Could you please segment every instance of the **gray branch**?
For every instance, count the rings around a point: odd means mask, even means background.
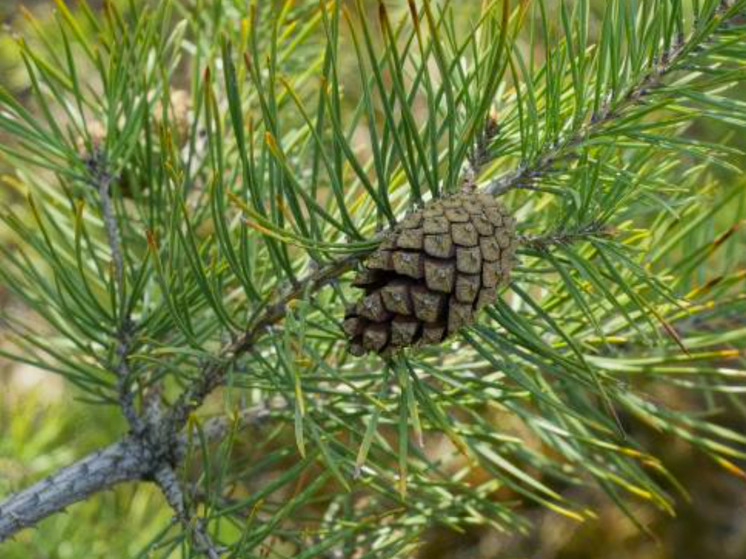
[[[100,450],[40,481],[28,488],[11,496],[0,505],[0,542],[7,539],[20,529],[34,525],[42,519],[92,495],[123,482],[141,479],[152,465],[152,456],[143,442],[131,437],[127,437],[120,441]]]
[[[124,482],[157,479],[156,473],[163,470],[162,452],[154,453],[146,436],[130,435],[115,443],[86,457],[25,489],[9,497],[0,504],[0,542],[7,540],[20,530],[34,525],[45,518],[93,495]],[[244,410],[232,418],[221,416],[206,421],[201,430],[207,440],[218,440],[233,426],[242,427],[258,425],[282,407],[261,405]],[[174,456],[179,461],[184,457],[189,436],[183,432],[175,441]]]

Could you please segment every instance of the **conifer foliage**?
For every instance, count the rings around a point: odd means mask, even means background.
[[[197,0],[105,2],[102,10],[57,0],[53,33],[34,22],[17,47],[29,82],[24,98],[0,88],[0,155],[15,173],[4,182],[26,200],[1,212],[13,242],[2,246],[1,284],[27,309],[1,317],[13,344],[2,355],[60,374],[91,406],[115,406],[127,422],[119,441],[0,501],[0,541],[74,503],[125,481],[157,484],[175,516],[141,556],[259,557],[276,548],[295,557],[414,557],[427,529],[463,530],[476,525],[512,532],[529,529],[520,505],[532,503],[581,521],[594,516],[584,503],[573,501],[571,488],[595,485],[626,511],[639,500],[669,512],[684,489],[634,433],[650,428],[688,443],[737,476],[746,453],[746,436],[717,423],[719,410],[745,410],[739,398],[746,374],[736,359],[746,334],[738,254],[710,267],[711,259],[735,246],[734,210],[744,199],[738,151],[724,143],[694,136],[691,125],[705,118],[730,131],[746,127],[746,103],[736,95],[746,79],[746,0],[497,0],[469,3],[429,0],[390,2]],[[669,407],[654,395],[662,387],[691,395],[695,404]]]

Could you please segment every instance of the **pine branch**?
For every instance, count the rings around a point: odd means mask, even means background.
[[[289,303],[308,293],[312,294],[348,271],[361,259],[362,255],[351,255],[328,264],[311,273],[275,302],[266,307],[245,333],[220,352],[220,356],[203,370],[172,407],[169,416],[170,432],[178,432],[185,423],[191,413],[200,407],[205,398],[223,383],[232,365],[243,355],[250,351],[257,340],[272,326],[285,317]]]
[[[130,481],[154,480],[160,485],[167,497],[173,497],[173,487],[160,483],[166,480],[163,468],[172,468],[168,461],[164,462],[164,446],[162,441],[153,440],[148,432],[142,432],[129,435],[103,449],[99,450],[25,489],[8,497],[0,505],[0,542],[7,540],[21,529],[36,525],[39,521],[97,493],[111,488],[116,485]],[[207,421],[201,429],[202,435],[208,442],[221,439],[230,427],[242,428],[260,424],[281,407],[261,405],[242,411],[234,417],[217,417]],[[183,433],[175,438],[172,453],[174,462],[182,461],[191,435]],[[191,436],[197,436],[196,427]]]
[[[172,415],[174,424],[183,424],[190,413],[199,407],[209,393],[221,385],[228,370],[238,357],[250,349],[263,330],[282,319],[285,315],[287,303],[297,298],[310,287],[312,293],[349,270],[364,255],[355,255],[333,262],[299,283],[288,295],[269,307],[262,317],[242,336],[221,352],[222,359],[206,368],[196,381],[184,394],[174,408]],[[559,145],[550,149],[540,156],[536,165],[520,169],[493,181],[484,188],[485,192],[499,195],[516,188],[534,189],[533,181],[551,169],[563,153],[581,144],[584,139],[607,124],[622,116],[625,109],[640,102],[662,83],[662,78],[671,71],[680,60],[681,54],[689,51],[692,46],[682,38],[661,56],[661,61],[638,83],[632,86],[622,102],[614,106],[608,106],[592,117],[587,125]],[[496,121],[490,116],[471,154],[463,180],[466,185],[473,180],[487,160],[487,146],[499,131]],[[570,235],[559,233],[553,237],[537,238],[524,237],[526,243],[535,247],[541,245],[545,248],[550,245],[570,242],[575,239],[600,234],[596,230]],[[723,20],[720,25],[727,25],[728,20]],[[722,5],[721,10],[726,10],[728,6]]]
[[[105,461],[101,464],[97,459],[97,453],[63,470],[69,482],[61,487],[55,475],[11,497],[0,506],[0,526],[5,526],[5,533],[0,528],[0,541],[9,537],[18,530],[31,525],[69,505],[121,482],[153,477],[165,467],[178,463],[183,455],[184,437],[179,435],[191,413],[200,407],[206,397],[224,383],[226,375],[236,360],[249,351],[260,336],[285,316],[288,304],[308,292],[313,293],[351,269],[361,256],[354,255],[336,261],[313,272],[262,312],[249,330],[223,350],[212,364],[207,366],[171,408],[164,418],[152,419],[137,429],[132,436],[103,450]],[[138,459],[138,469],[119,467],[119,459],[108,459],[110,453],[119,458],[123,444]],[[84,491],[79,491],[80,479],[91,471],[88,461],[93,461],[102,474],[89,478]],[[206,427],[206,436],[218,438],[226,426],[217,422]],[[266,413],[265,407],[248,414],[241,414],[242,423],[255,421]],[[175,498],[175,490],[172,485],[159,485],[170,502]],[[50,505],[41,508],[36,515],[25,509],[43,500]],[[119,372],[127,372],[124,360],[120,360]],[[185,519],[178,506],[175,510],[179,519]],[[47,494],[48,486],[53,489]]]
[[[192,535],[197,548],[210,557],[219,557],[220,552],[210,540],[202,521],[191,518],[185,502],[183,489],[176,478],[175,469],[184,456],[187,439],[183,432],[188,419],[203,403],[206,397],[223,384],[236,362],[252,350],[260,339],[286,316],[289,302],[308,295],[312,296],[324,286],[349,270],[363,257],[362,252],[324,266],[293,285],[285,294],[259,310],[244,332],[221,350],[195,377],[172,406],[163,413],[159,404],[139,418],[135,410],[133,395],[127,386],[132,374],[127,358],[132,350],[131,327],[128,317],[123,317],[117,337],[117,361],[112,367],[118,375],[120,404],[132,428],[132,434],[8,499],[0,505],[0,541],[77,501],[124,481],[139,480],[156,481],[178,519]],[[496,179],[486,186],[485,192],[501,194],[514,189],[536,189],[536,181],[561,163],[569,160],[586,139],[623,116],[628,109],[645,101],[692,48],[692,44],[680,38],[660,59],[657,65],[637,83],[632,86],[620,102],[604,107],[585,124],[557,144],[546,146],[530,164]],[[91,165],[112,258],[119,301],[123,303],[125,288],[124,262],[119,231],[109,191],[112,179],[101,162],[93,160]],[[528,248],[542,250],[607,233],[595,224],[576,232],[561,231],[544,236],[524,237],[523,244]],[[486,147],[490,139],[486,130],[469,157],[465,183],[472,185],[480,169],[488,160]],[[224,421],[205,426],[205,436],[209,439],[221,437],[230,422]],[[248,422],[266,416],[268,408],[264,407],[242,418]]]
[[[263,311],[245,333],[222,350],[217,358],[203,370],[170,409],[162,421],[63,470],[58,474],[11,497],[0,506],[0,540],[7,538],[20,529],[34,524],[43,518],[71,504],[118,483],[154,475],[156,467],[162,466],[163,455],[178,459],[179,434],[192,412],[199,408],[207,396],[224,383],[227,374],[239,358],[250,350],[267,329],[284,318],[289,303],[306,293],[312,294],[350,269],[363,257],[361,253],[333,262],[312,273]],[[662,58],[660,63],[638,83],[634,85],[621,103],[606,108],[592,118],[588,124],[556,146],[549,149],[539,156],[533,165],[524,167],[494,180],[485,187],[484,191],[498,195],[513,189],[534,187],[535,180],[552,169],[557,162],[568,157],[567,152],[580,145],[584,139],[622,115],[625,109],[640,103],[661,83],[661,79],[679,62],[682,53],[689,52],[691,45],[680,40]],[[117,277],[123,279],[123,264],[118,235],[108,194],[108,181],[100,180],[99,192]],[[526,245],[544,247],[570,242],[578,236],[559,234],[543,238],[525,238]],[[477,145],[478,166],[484,164],[483,151]],[[126,374],[126,361],[122,360],[119,369]],[[137,464],[130,460],[129,455],[138,457]],[[154,445],[158,450],[159,459],[152,452]],[[89,475],[92,470],[100,475]]]
[[[22,491],[11,496],[0,504],[0,542],[4,541],[23,528],[32,526],[48,516],[63,510],[70,505],[83,500],[94,494],[124,482],[142,479],[152,466],[153,457],[144,441],[129,435],[122,440],[92,454]]]
[[[689,37],[679,36],[669,49],[661,54],[656,64],[636,83],[631,84],[626,94],[615,104],[604,103],[598,112],[592,114],[587,123],[537,156],[534,161],[494,179],[484,187],[484,191],[499,196],[513,190],[536,190],[535,183],[543,176],[554,171],[559,163],[566,162],[574,157],[574,151],[582,145],[587,139],[603,129],[607,125],[625,116],[625,111],[642,104],[659,88],[664,84],[664,78],[692,53],[700,43],[696,41],[697,36],[694,30]],[[720,21],[712,32],[725,28],[732,22],[736,22],[743,14],[736,12],[729,17]],[[718,9],[718,14],[725,14],[730,8],[729,2],[722,1]]]

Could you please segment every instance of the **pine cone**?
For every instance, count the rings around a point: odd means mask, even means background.
[[[350,340],[349,351],[355,355],[361,355],[368,351],[386,354],[407,346],[438,344],[464,326],[473,323],[475,312],[497,299],[497,287],[507,282],[513,262],[516,245],[514,218],[489,194],[463,193],[429,202],[423,209],[409,214],[387,234],[378,249],[365,260],[363,270],[353,279],[353,285],[366,291],[346,315],[343,328]]]

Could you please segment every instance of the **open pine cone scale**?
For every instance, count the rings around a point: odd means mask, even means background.
[[[515,220],[491,195],[478,193],[462,193],[429,202],[423,209],[410,213],[386,235],[380,246],[363,263],[363,268],[353,280],[353,285],[364,290],[364,295],[347,311],[343,326],[350,341],[348,350],[356,356],[371,351],[384,355],[408,346],[438,344],[464,326],[473,323],[475,314],[485,305],[496,302],[498,287],[506,283],[513,265],[516,245]]]

